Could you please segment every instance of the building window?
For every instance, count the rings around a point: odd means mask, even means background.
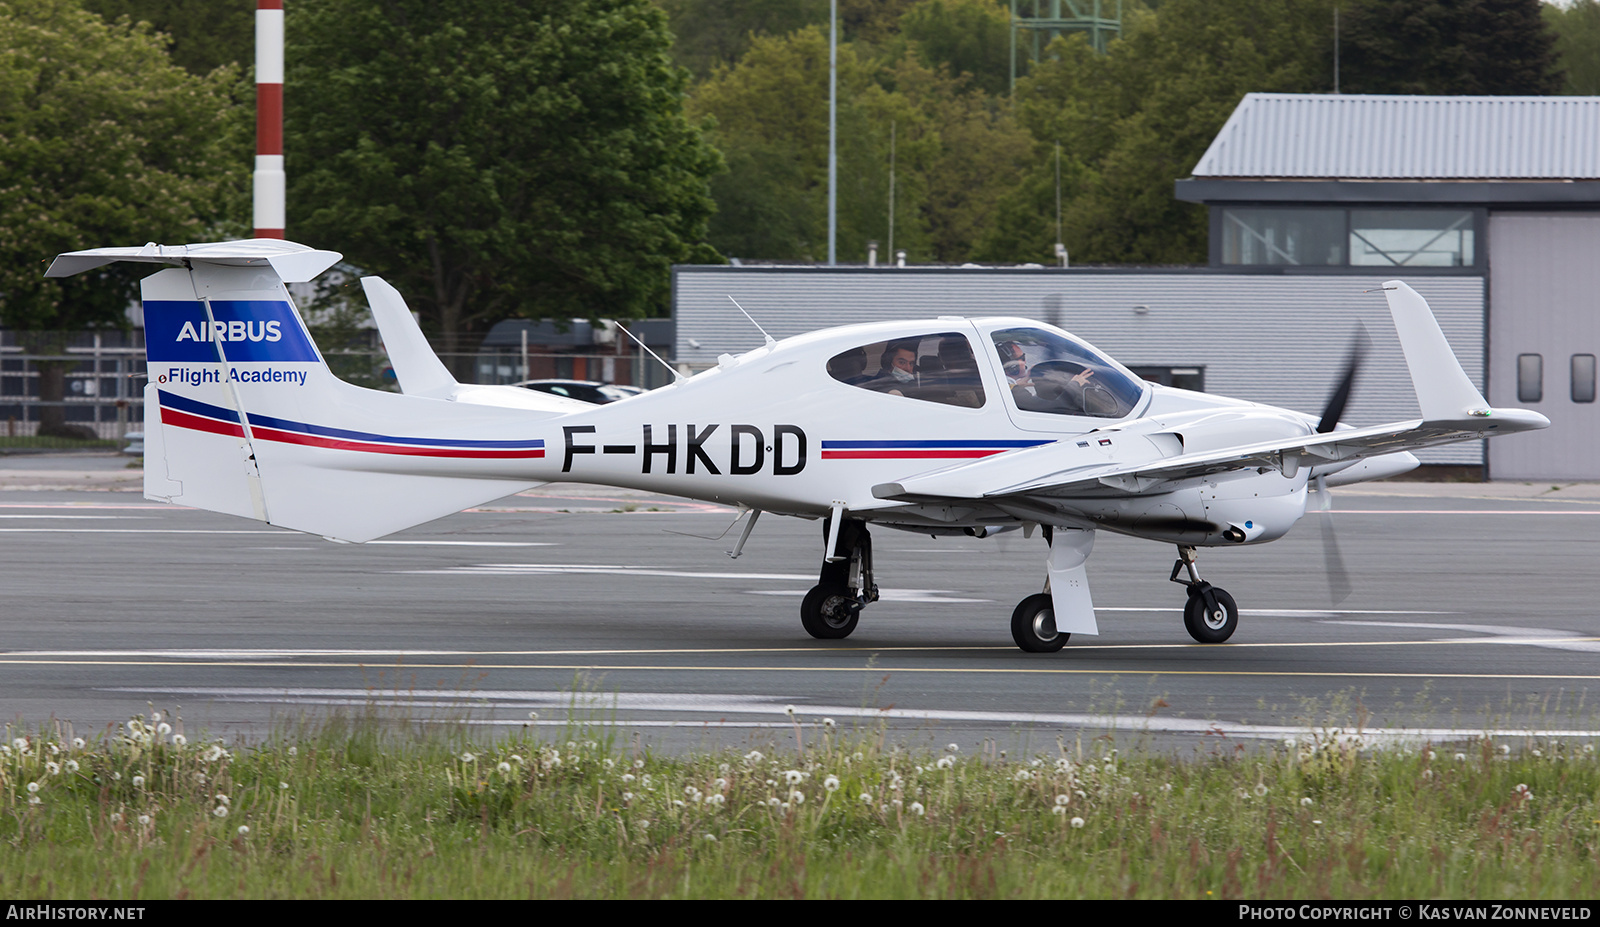
[[[1196,392],[1204,392],[1204,367],[1186,366],[1128,365],[1128,369],[1146,381],[1158,384]]]
[[[1350,262],[1352,266],[1449,267],[1471,266],[1474,262],[1474,238],[1473,213],[1464,210],[1410,209],[1363,209],[1350,211]]]
[[[1462,209],[1410,208],[1218,207],[1220,246],[1217,251],[1221,265],[1262,266],[1425,268],[1462,268],[1475,266],[1475,211]]]
[[[1345,210],[1329,209],[1228,208],[1223,210],[1222,247],[1222,263],[1236,265],[1344,265]]]
[[[1594,403],[1596,394],[1596,356],[1592,354],[1576,354],[1571,357],[1571,397],[1573,402],[1582,403]]]
[[[1536,403],[1542,401],[1542,354],[1519,354],[1517,360],[1517,397],[1519,402]]]

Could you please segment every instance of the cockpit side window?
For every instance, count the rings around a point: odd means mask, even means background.
[[[1015,405],[1019,410],[1116,419],[1129,415],[1143,394],[1143,386],[1083,344],[1044,329],[1019,328],[995,331],[992,336]]]
[[[828,360],[827,371],[832,378],[846,384],[890,395],[969,408],[981,408],[985,398],[976,360],[969,339],[959,332],[944,332],[877,342],[843,352]]]

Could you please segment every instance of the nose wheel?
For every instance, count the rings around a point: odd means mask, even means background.
[[[871,538],[864,521],[846,518],[841,520],[836,545],[828,550],[820,572],[819,581],[806,595],[801,604],[801,624],[807,633],[815,639],[844,639],[855,631],[862,607],[878,600],[879,596],[872,572]],[[831,539],[831,523],[824,522],[824,536]]]
[[[1239,613],[1235,601],[1229,593],[1199,578],[1195,565],[1196,549],[1192,547],[1178,546],[1179,559],[1174,565],[1170,580],[1187,586],[1188,598],[1184,610],[1184,624],[1191,637],[1198,642],[1205,644],[1219,644],[1229,640],[1237,628]],[[1186,570],[1189,579],[1179,579],[1179,573]]]

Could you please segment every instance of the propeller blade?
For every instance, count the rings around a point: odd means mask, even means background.
[[[1325,408],[1316,430],[1320,435],[1334,430],[1342,417],[1351,394],[1355,379],[1364,360],[1370,341],[1364,325],[1359,324],[1350,349],[1343,373]]]
[[[1338,546],[1333,524],[1331,500],[1326,483],[1325,477],[1318,477],[1315,482],[1318,495],[1326,574],[1328,579],[1331,601],[1334,606],[1342,603],[1352,591],[1350,577]]]

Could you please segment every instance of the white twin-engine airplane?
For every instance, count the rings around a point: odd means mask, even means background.
[[[1398,280],[1383,286],[1420,404],[1421,419],[1359,428],[1339,424],[1355,371],[1355,356],[1321,416],[1146,383],[1084,341],[1060,329],[1021,318],[945,318],[843,326],[773,342],[641,396],[602,407],[514,387],[459,385],[432,351],[396,289],[374,276],[362,281],[401,387],[401,394],[359,388],[336,379],[322,359],[283,284],[313,280],[342,256],[282,241],[253,241],[98,249],[59,255],[47,275],[68,276],[121,260],[174,265],[142,280],[149,383],[145,391],[145,497],[249,518],[337,540],[366,541],[550,481],[603,483],[737,505],[750,511],[734,557],[762,511],[822,520],[824,538],[818,584],[802,600],[801,623],[814,638],[843,639],[855,630],[862,607],[878,599],[868,525],[976,538],[1018,526],[1049,544],[1044,592],[1025,597],[1012,614],[1012,637],[1025,652],[1057,652],[1072,634],[1099,633],[1085,569],[1098,529],[1170,543],[1179,551],[1170,579],[1186,586],[1185,628],[1202,644],[1227,641],[1238,624],[1235,599],[1197,575],[1196,548],[1268,542],[1284,535],[1306,512],[1308,491],[1396,475],[1418,465],[1409,450],[1547,427],[1548,419],[1530,410],[1490,408],[1458,363],[1423,297]]]

